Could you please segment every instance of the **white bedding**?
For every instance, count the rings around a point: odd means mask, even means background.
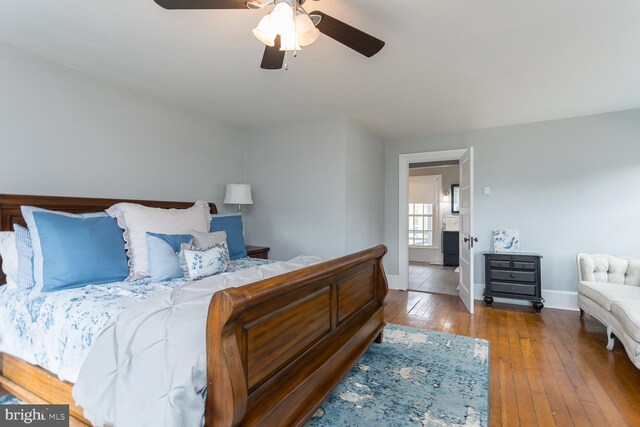
[[[167,282],[151,283],[147,281],[114,283],[103,285],[91,285],[80,288],[48,293],[41,293],[28,289],[10,289],[6,286],[0,286],[0,351],[40,366],[57,375],[60,379],[75,383],[82,365],[96,339],[103,330],[113,323],[122,311],[137,301],[143,301],[189,284],[182,278]],[[243,258],[230,262],[228,275],[234,272],[272,262],[271,261]]]
[[[218,290],[239,286],[308,266],[323,260],[316,257],[298,257],[290,261],[263,265],[228,275],[211,276],[198,282],[190,282],[179,288],[153,296],[128,307],[101,333],[85,361],[73,390],[73,397],[84,410],[85,416],[96,425],[110,424],[120,427],[175,427],[199,427],[203,421],[204,405],[203,395],[206,390],[206,320],[211,296]]]

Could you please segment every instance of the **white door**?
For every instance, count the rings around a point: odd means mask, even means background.
[[[460,298],[468,309],[470,313],[474,313],[474,244],[478,240],[474,237],[472,217],[473,219],[473,146],[460,158],[460,192],[459,197],[460,235],[460,280],[458,289]]]

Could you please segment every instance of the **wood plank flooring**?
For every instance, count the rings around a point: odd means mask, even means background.
[[[459,282],[459,274],[454,271],[456,267],[450,267],[417,262],[411,262],[409,265],[409,289],[424,292],[452,295],[458,295],[457,287]]]
[[[606,329],[596,320],[588,315],[581,321],[578,312],[546,309],[539,315],[530,307],[494,303],[492,308],[486,308],[483,303],[476,303],[474,315],[470,315],[457,297],[413,292],[390,291],[385,312],[386,322],[486,339],[490,341],[490,426],[556,426],[563,427],[640,426],[640,371],[630,361],[622,345],[617,340],[614,352],[606,351]]]

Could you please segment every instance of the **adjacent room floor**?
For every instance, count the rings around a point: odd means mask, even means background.
[[[452,295],[458,295],[457,287],[459,282],[459,273],[455,272],[456,267],[448,267],[444,266],[412,261],[409,265],[409,289],[422,292]]]
[[[577,311],[556,310],[545,308],[539,315],[530,307],[494,303],[493,308],[488,308],[481,302],[476,302],[474,315],[470,315],[458,297],[412,292],[390,291],[385,309],[385,320],[390,323],[486,339],[490,341],[490,426],[503,426],[640,426],[640,371],[630,361],[622,345],[618,341],[613,352],[606,351],[606,328],[588,314],[581,320]]]

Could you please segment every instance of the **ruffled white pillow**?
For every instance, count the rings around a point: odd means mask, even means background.
[[[6,277],[6,284],[9,289],[17,289],[18,264],[18,255],[16,247],[15,232],[0,232],[0,256],[2,259],[2,270]]]
[[[188,234],[192,230],[205,233],[209,231],[210,215],[210,208],[208,202],[198,201],[191,207],[186,209],[169,209],[153,208],[131,203],[118,203],[105,211],[111,216],[117,219],[119,225],[124,231],[125,246],[128,258],[130,274],[127,280],[138,280],[149,276],[148,249],[146,234],[148,232],[163,234]]]

